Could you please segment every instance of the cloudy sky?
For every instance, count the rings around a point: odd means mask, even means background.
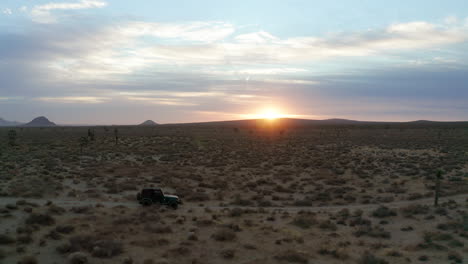
[[[163,123],[253,118],[267,109],[292,117],[321,119],[330,118],[400,121],[425,119],[436,120],[468,120],[468,7],[466,0],[454,1],[379,1],[245,0],[229,1],[83,0],[0,0],[0,118],[26,122],[42,114],[60,124],[133,124],[149,119]]]

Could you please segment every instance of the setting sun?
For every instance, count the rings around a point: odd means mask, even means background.
[[[283,117],[285,115],[280,114],[276,109],[267,109],[265,110],[259,114],[259,118],[265,119],[272,120]]]

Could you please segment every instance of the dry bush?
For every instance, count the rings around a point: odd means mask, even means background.
[[[284,261],[292,263],[296,263],[307,264],[308,262],[308,256],[305,254],[301,252],[294,250],[288,250],[283,252],[282,252],[275,256],[275,260],[276,259],[280,261]]]
[[[429,206],[425,205],[414,204],[406,207],[401,208],[401,210],[404,216],[406,217],[410,217],[414,215],[422,214],[426,214],[429,213],[430,209]]]
[[[366,236],[377,238],[384,238],[388,239],[391,237],[391,233],[387,231],[386,231],[381,227],[364,226],[360,226],[353,234],[357,237]]]
[[[66,212],[66,210],[64,208],[57,206],[53,204],[49,206],[48,210],[47,210],[49,214],[53,214],[60,215]]]
[[[327,246],[322,246],[317,252],[321,255],[329,255],[337,259],[344,260],[348,259],[349,257],[348,253],[342,248],[338,248]]]
[[[464,259],[462,255],[455,251],[450,251],[447,256],[448,260],[453,261],[456,263],[463,263],[463,259]]]
[[[52,216],[44,214],[32,213],[26,219],[26,224],[34,224],[50,226],[55,224],[55,220]]]
[[[386,260],[379,258],[372,254],[368,252],[367,252],[359,259],[358,263],[361,264],[388,264],[388,262]]]
[[[191,254],[191,250],[188,247],[182,246],[175,248],[169,250],[169,254],[180,257],[181,256],[187,256]]]
[[[235,232],[227,228],[220,228],[222,229],[218,229],[212,236],[216,241],[233,241],[236,237],[236,236]]]
[[[57,227],[56,225],[55,231],[59,233],[68,234],[74,231],[74,226],[70,225],[58,225]]]
[[[6,234],[0,234],[0,245],[11,244],[15,242],[15,239],[12,237]]]
[[[332,222],[329,220],[323,220],[325,221],[320,221],[318,225],[319,228],[324,229],[330,230],[332,231],[336,231],[337,229],[337,228],[336,224]]]
[[[221,251],[220,254],[224,259],[230,259],[234,258],[235,254],[235,250],[231,249],[225,249]]]
[[[291,223],[292,224],[299,227],[303,229],[307,229],[317,224],[318,221],[316,220],[314,215],[308,214],[300,214],[296,216]]]
[[[33,239],[30,233],[23,233],[25,234],[20,234],[16,237],[17,243],[22,244],[28,244],[32,242],[33,240]]]
[[[21,261],[18,261],[18,264],[37,264],[38,262],[36,258],[37,257],[31,256],[24,256],[24,257],[19,260]]]
[[[397,214],[398,213],[394,210],[384,206],[381,206],[372,212],[372,216],[379,218],[389,217],[392,216],[396,216]]]
[[[87,255],[82,252],[74,252],[69,255],[68,258],[70,264],[87,264],[88,262],[88,260]]]
[[[244,213],[243,209],[239,208],[234,208],[229,211],[229,216],[234,217],[238,217],[242,216],[243,212]]]
[[[84,214],[90,212],[92,208],[89,206],[79,206],[77,207],[73,207],[69,210],[72,212],[78,214]]]
[[[109,258],[120,254],[123,253],[123,244],[120,242],[112,240],[99,240],[92,244],[94,244],[92,251],[92,255],[95,257],[104,258]]]
[[[121,254],[123,251],[123,245],[121,242],[113,240],[103,240],[93,236],[87,235],[79,235],[70,238],[68,243],[63,244],[57,247],[57,251],[62,254],[80,251],[85,251],[90,252],[93,256],[101,258],[109,258]]]

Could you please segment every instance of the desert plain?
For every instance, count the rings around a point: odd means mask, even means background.
[[[169,263],[241,263],[245,264],[294,263],[346,263],[369,264],[402,263],[466,263],[468,256],[468,130],[467,124],[418,122],[400,124],[308,125],[280,120],[258,120],[246,122],[226,122],[203,124],[140,126],[53,127],[36,128],[22,127],[0,128],[0,263],[63,263],[82,264],[89,263],[156,264]],[[144,187],[160,187],[167,193],[178,195],[184,203],[176,210],[161,205],[141,206],[136,199],[136,193]],[[441,171],[439,206],[433,206],[438,171]],[[15,131],[14,140],[8,136],[11,130]]]

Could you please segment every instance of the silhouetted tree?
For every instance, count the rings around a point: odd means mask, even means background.
[[[79,140],[80,148],[80,154],[82,154],[83,149],[88,143],[88,138],[83,136],[83,138],[82,136]]]
[[[93,130],[89,129],[88,130],[88,138],[90,141],[94,141],[95,139],[95,135]]]
[[[435,181],[436,181],[435,189],[434,206],[438,206],[438,201],[440,193],[440,187],[441,183],[440,182],[442,178],[442,171],[440,170],[438,170],[437,173]]]
[[[15,146],[16,144],[16,142],[17,134],[15,130],[9,130],[8,133],[8,144],[11,146]]]
[[[114,130],[115,142],[116,146],[117,145],[119,140],[118,130],[116,127]]]

